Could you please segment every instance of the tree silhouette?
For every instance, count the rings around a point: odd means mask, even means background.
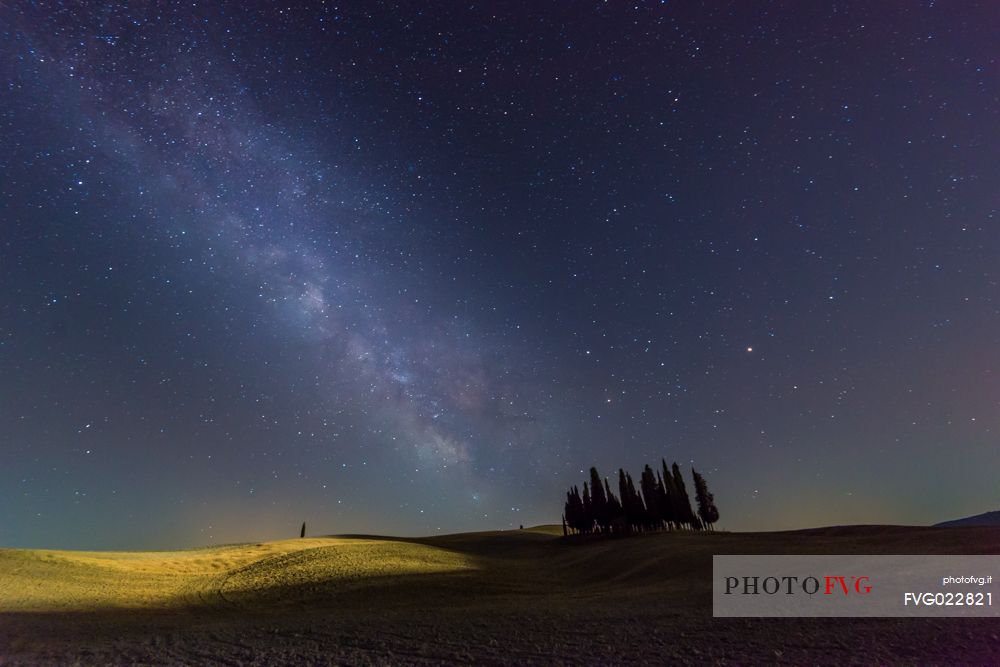
[[[573,487],[567,493],[567,498],[564,507],[563,519],[564,535],[568,534],[566,528],[568,527],[572,528],[574,524],[574,506]]]
[[[714,503],[714,496],[708,489],[707,483],[703,476],[692,468],[692,474],[694,481],[696,498],[696,502],[698,507],[698,514],[704,526],[708,529],[713,529],[713,525],[718,521],[719,516],[718,511]]]
[[[640,487],[646,510],[645,514],[644,529],[649,530],[658,529],[662,524],[663,518],[662,509],[659,502],[656,479],[650,466],[647,464],[644,468],[640,478]]]
[[[607,501],[608,527],[611,532],[623,532],[624,528],[624,521],[621,501],[615,496],[610,488],[607,477],[604,480],[604,488]]]
[[[631,476],[622,469],[619,469],[619,493],[622,507],[623,527],[624,532],[642,531],[645,520],[645,508],[641,499],[636,492]]]
[[[619,489],[619,495],[622,507],[623,532],[631,532],[633,523],[632,520],[632,513],[630,510],[630,501],[624,469],[620,468],[619,473],[618,485]]]
[[[575,485],[567,492],[562,520],[564,535],[598,533],[619,535],[655,530],[688,528],[694,530],[711,529],[718,518],[719,514],[704,477],[692,469],[698,511],[693,509],[679,465],[675,462],[669,468],[665,459],[661,459],[661,471],[654,471],[647,463],[642,470],[638,491],[630,474],[620,467],[618,475],[618,497],[612,490],[608,478],[602,479],[595,466],[590,468],[589,480],[584,482],[582,495]]]
[[[583,502],[578,488],[575,485],[567,494],[567,500],[565,510],[565,517],[566,523],[570,529],[576,532],[585,532],[586,513]]]
[[[682,474],[676,461],[672,467],[675,488],[677,492],[678,502],[677,520],[683,525],[686,525],[693,529],[698,529],[700,526],[692,508],[689,496],[688,496]]]
[[[300,538],[304,538],[305,536],[306,528],[306,524],[307,523],[303,522],[301,527],[300,534]]]
[[[630,474],[626,472],[626,481],[634,512],[633,526],[638,530],[642,530],[647,521],[647,516],[648,512],[646,507],[634,484],[633,480]]]
[[[678,519],[678,494],[674,480],[665,460],[661,458],[661,470],[658,474],[658,479],[662,490],[661,503],[664,508],[664,519],[669,529],[676,529],[680,527],[680,523]]]
[[[608,502],[604,486],[596,467],[591,467],[590,472],[590,493],[594,520],[601,532],[607,532],[610,522]]]

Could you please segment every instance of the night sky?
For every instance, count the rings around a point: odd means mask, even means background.
[[[1000,220],[1000,15],[992,2],[714,2],[238,3],[13,2],[0,7],[0,546],[158,548],[296,536],[303,519],[311,532],[425,534],[558,522],[565,490],[595,464],[605,475],[668,458],[706,474],[728,530],[775,529],[838,523],[930,523],[1000,507]]]

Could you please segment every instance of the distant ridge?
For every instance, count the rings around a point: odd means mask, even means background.
[[[936,527],[973,526],[1000,526],[1000,510],[983,513],[978,515],[947,521],[935,524]]]

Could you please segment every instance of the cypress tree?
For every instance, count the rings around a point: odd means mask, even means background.
[[[656,474],[656,494],[658,507],[660,508],[660,520],[661,524],[659,527],[669,530],[673,527],[671,522],[673,514],[670,497],[663,479],[659,471]]]
[[[574,516],[574,504],[573,489],[571,488],[567,493],[567,498],[564,507],[563,521],[564,535],[568,534],[566,530],[567,525],[571,526],[571,527],[575,525]]]
[[[718,511],[714,503],[714,496],[708,489],[707,483],[703,476],[692,469],[692,473],[694,480],[696,496],[696,501],[698,508],[698,514],[703,524],[706,528],[711,530],[714,524],[718,519]]]
[[[569,528],[576,532],[583,532],[585,527],[585,511],[578,487],[573,486],[567,494],[566,513],[566,520]]]
[[[641,519],[640,513],[637,507],[634,495],[634,488],[631,483],[631,479],[623,469],[619,469],[619,491],[622,508],[622,519],[624,532],[629,533],[637,529],[637,525]]]
[[[691,506],[690,498],[687,493],[685,484],[678,465],[675,461],[673,464],[673,476],[678,498],[678,521],[682,524],[687,525],[693,529],[698,529],[697,519]]]
[[[608,503],[604,487],[596,467],[591,467],[590,472],[590,489],[594,520],[603,533],[606,531],[610,523],[608,513]]]
[[[589,510],[583,499],[578,487],[574,486],[575,504],[575,508],[577,520],[577,528],[579,532],[589,532],[588,524]]]
[[[660,480],[663,490],[663,504],[667,508],[665,519],[668,528],[675,529],[680,527],[678,519],[678,495],[675,486],[672,474],[666,463],[665,459],[661,459],[662,473]]]
[[[640,480],[640,486],[646,509],[646,513],[645,529],[653,529],[659,527],[662,521],[662,514],[658,503],[656,479],[651,468],[648,464],[644,468]]]
[[[623,509],[620,499],[615,496],[610,488],[607,477],[604,480],[604,486],[607,503],[608,524],[612,532],[620,531],[620,527],[623,523]]]
[[[626,480],[630,496],[634,510],[633,524],[635,529],[642,530],[647,521],[647,509],[640,495],[636,490],[633,480],[630,474],[626,472]]]
[[[672,471],[668,468],[665,483],[670,490],[670,498],[672,517],[675,528],[680,529],[684,527],[685,523],[685,513],[683,507],[683,496],[680,488],[678,487],[677,480]]]
[[[587,481],[583,484],[583,495],[582,499],[583,511],[582,526],[581,530],[584,534],[588,534],[592,532],[594,524],[594,516],[592,500]]]
[[[710,529],[714,531],[714,525],[719,521],[719,512],[715,503],[713,494],[709,493],[710,498],[708,515],[706,519]]]
[[[701,520],[703,526],[707,526],[705,519],[707,512],[707,499],[705,495],[707,491],[703,477],[692,467],[692,475],[695,491],[695,502],[697,515]]]
[[[307,523],[303,522],[301,527],[300,534],[300,538],[304,538],[305,536],[306,528],[306,524]]]

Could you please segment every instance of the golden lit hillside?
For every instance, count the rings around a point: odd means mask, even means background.
[[[309,538],[264,543],[233,545],[186,551],[143,552],[90,552],[0,549],[0,608],[4,611],[72,611],[111,608],[155,608],[209,604],[244,599],[278,588],[287,591],[298,586],[335,586],[374,580],[381,577],[458,571],[472,567],[467,558],[456,552],[413,543],[371,539]]]

